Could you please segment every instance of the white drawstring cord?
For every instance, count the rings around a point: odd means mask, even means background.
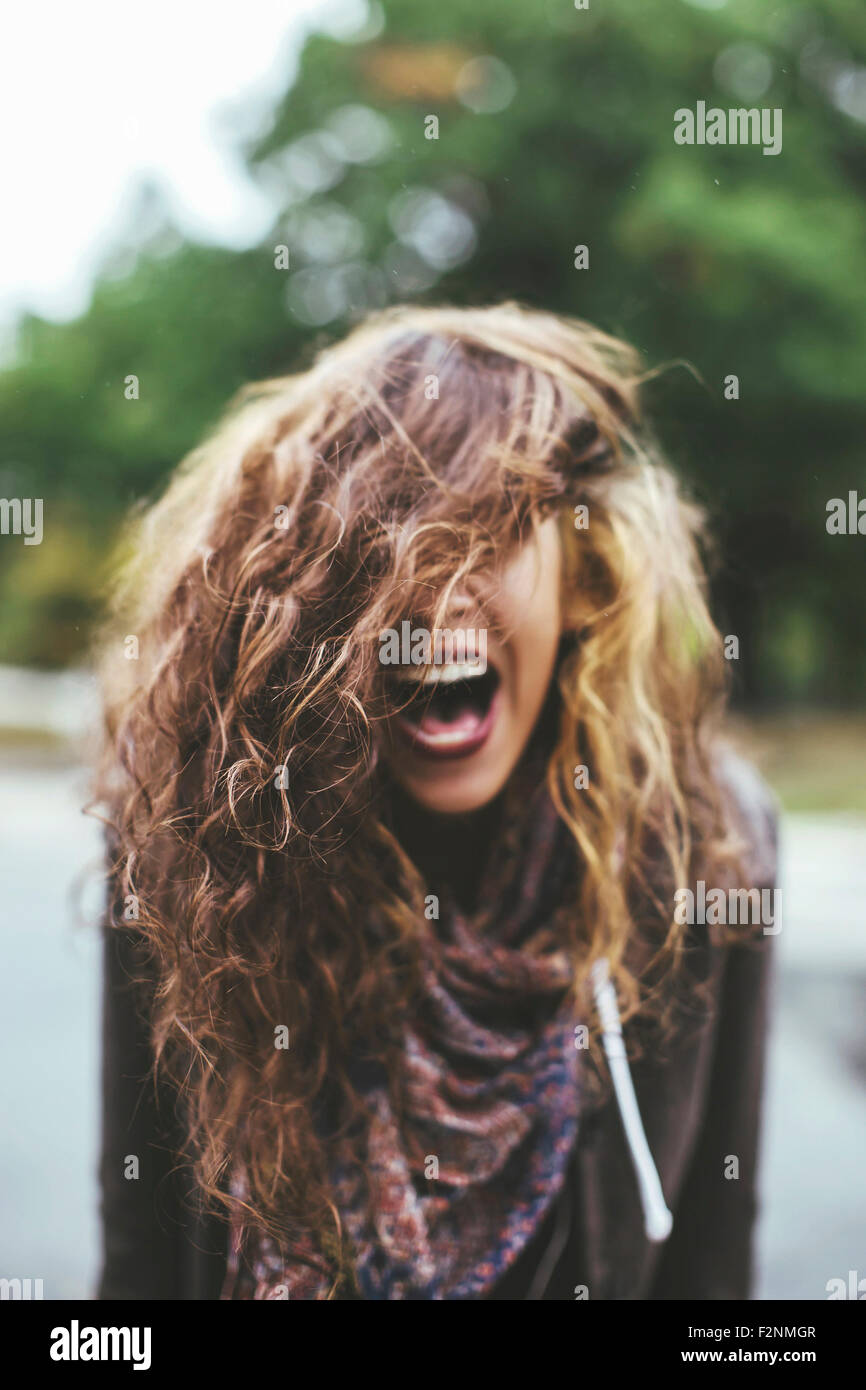
[[[633,1159],[644,1215],[645,1232],[648,1240],[655,1243],[666,1240],[672,1229],[673,1217],[666,1204],[661,1184],[644,1131],[627,1057],[615,989],[610,980],[607,960],[600,960],[594,964],[591,971],[594,995],[602,1030],[602,1039],[609,1066],[627,1142]]]

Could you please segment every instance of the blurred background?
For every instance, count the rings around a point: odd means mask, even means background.
[[[43,13],[5,13],[0,104],[7,209],[0,286],[0,497],[44,499],[43,543],[0,534],[0,897],[3,933],[0,1194],[0,1276],[45,1279],[45,1297],[89,1297],[97,1266],[98,826],[84,817],[86,742],[96,706],[87,657],[124,515],[158,489],[243,382],[298,367],[369,309],[402,300],[488,303],[508,296],[587,319],[636,343],[652,366],[668,365],[647,391],[653,425],[690,490],[710,512],[717,546],[712,599],[721,630],[740,639],[734,674],[734,734],[763,770],[782,803],[783,915],[770,1063],[757,1296],[824,1299],[829,1278],[866,1277],[866,938],[866,772],[864,536],[827,534],[827,502],[866,492],[866,13],[857,0],[593,0],[581,11],[569,0],[370,0],[253,0],[225,16],[198,0],[154,0],[146,15],[87,0],[73,14],[57,7],[46,34]],[[766,158],[758,147],[674,145],[674,110],[707,106],[783,108],[783,152]],[[589,269],[575,270],[575,245],[589,247]],[[738,376],[739,399],[725,399],[725,377]]]

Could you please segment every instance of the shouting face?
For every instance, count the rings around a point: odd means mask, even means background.
[[[400,709],[386,724],[385,751],[394,779],[413,800],[429,811],[454,815],[479,809],[492,800],[504,787],[529,742],[551,682],[561,633],[561,547],[556,518],[550,517],[512,554],[499,572],[486,577],[475,594],[454,597],[444,631],[416,629],[405,623],[394,639],[392,682]]]

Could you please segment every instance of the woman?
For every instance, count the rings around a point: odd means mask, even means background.
[[[681,920],[685,890],[772,888],[775,870],[774,817],[761,783],[719,743],[724,654],[705,604],[697,546],[701,521],[647,441],[638,416],[639,365],[631,349],[584,324],[508,305],[486,309],[395,309],[365,323],[303,374],[250,388],[212,439],[193,454],[138,527],[105,656],[106,740],[101,788],[111,828],[114,907],[106,935],[103,1298],[599,1299],[748,1297],[770,930]]]

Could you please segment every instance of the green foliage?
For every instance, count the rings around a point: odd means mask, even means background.
[[[89,542],[66,547],[76,614],[93,606],[98,568],[85,558],[92,544],[107,551],[124,508],[158,486],[244,380],[293,368],[370,307],[401,298],[481,302],[510,297],[588,318],[636,342],[652,365],[679,361],[648,390],[655,426],[680,469],[714,516],[722,556],[715,595],[723,629],[741,636],[740,690],[747,699],[855,699],[866,676],[860,605],[865,538],[826,536],[825,502],[854,488],[866,495],[864,457],[866,329],[863,192],[866,187],[866,27],[859,7],[845,0],[775,7],[734,0],[714,9],[681,0],[593,0],[584,12],[565,0],[444,0],[431,8],[410,0],[385,0],[383,25],[351,43],[312,34],[268,132],[244,152],[255,175],[277,191],[282,210],[259,248],[243,253],[173,242],[170,227],[135,253],[132,266],[106,266],[86,314],[61,326],[29,318],[20,327],[20,357],[0,381],[0,404],[7,427],[2,469],[7,492],[45,497],[46,548],[56,526],[86,527]],[[782,108],[783,148],[775,157],[754,146],[677,146],[673,139],[675,110],[707,106]],[[32,583],[0,629],[1,659],[54,663],[76,648],[64,609]],[[0,584],[19,586],[25,565],[3,539]],[[723,399],[724,377],[739,376],[740,400]],[[123,398],[127,373],[140,377],[140,400]],[[290,270],[274,269],[274,247],[289,246]],[[589,247],[590,269],[573,268],[577,244]],[[438,139],[424,138],[427,117],[438,117]],[[371,126],[369,151],[348,146]],[[502,66],[474,69],[466,63],[492,57]]]

